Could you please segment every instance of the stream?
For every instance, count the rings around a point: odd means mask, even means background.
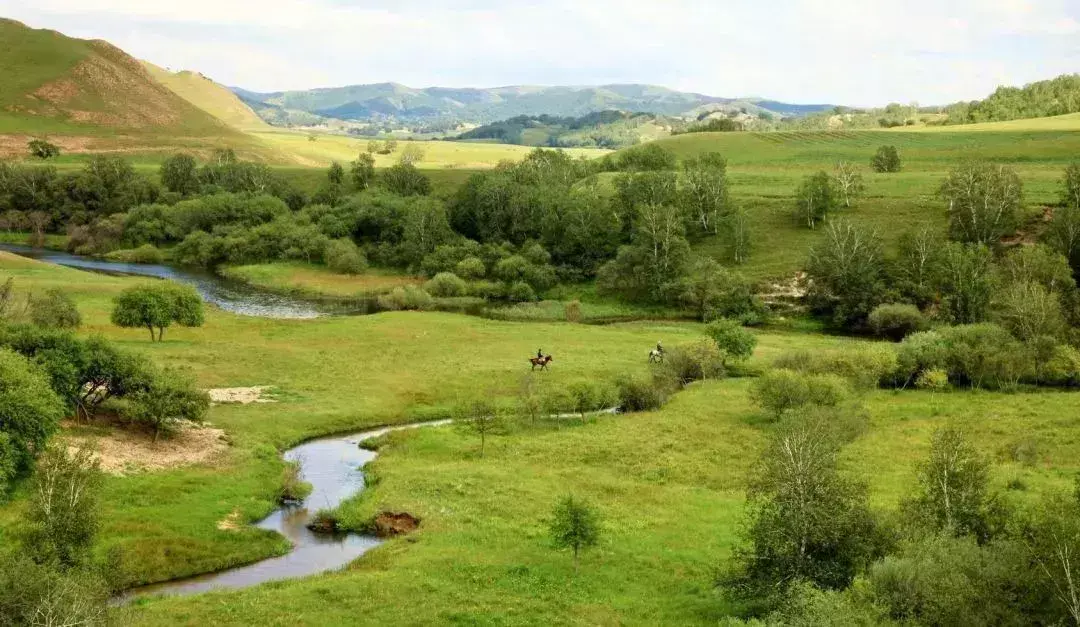
[[[268,581],[301,577],[339,569],[382,542],[377,537],[360,534],[332,534],[315,533],[306,527],[316,511],[337,506],[363,489],[365,484],[361,467],[375,458],[377,453],[359,447],[360,442],[392,431],[449,424],[449,420],[378,428],[346,436],[321,438],[304,443],[285,452],[285,460],[301,462],[301,478],[312,485],[312,491],[302,505],[283,505],[254,526],[280,533],[292,542],[293,547],[289,553],[231,569],[134,588],[126,591],[113,600],[119,605],[140,598],[164,595],[191,595],[214,589],[245,588]]]
[[[367,313],[364,311],[344,311],[341,306],[331,306],[273,293],[236,281],[228,279],[208,271],[161,264],[141,264],[117,262],[53,250],[33,248],[21,245],[0,243],[0,249],[17,255],[78,269],[106,274],[149,277],[172,280],[193,286],[206,302],[226,311],[242,315],[281,319],[310,319],[325,315],[348,313]]]

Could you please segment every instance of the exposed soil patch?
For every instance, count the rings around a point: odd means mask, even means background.
[[[420,526],[420,520],[410,514],[406,513],[381,512],[375,517],[373,525],[375,534],[379,537],[383,538],[404,535],[414,531]]]
[[[211,461],[229,447],[222,429],[188,423],[180,427],[175,435],[169,438],[160,438],[155,443],[151,434],[118,429],[110,431],[107,435],[89,436],[71,436],[69,440],[72,447],[85,443],[95,449],[102,471],[116,475],[123,475],[137,472],[161,470]]]
[[[237,403],[241,404],[260,403],[271,403],[276,401],[269,398],[263,398],[264,394],[271,388],[268,386],[253,386],[249,387],[225,388],[208,389],[208,393],[213,403]]]

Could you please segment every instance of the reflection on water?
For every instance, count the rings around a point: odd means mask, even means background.
[[[286,555],[223,571],[129,590],[116,600],[123,602],[140,597],[160,595],[189,595],[217,588],[242,588],[273,580],[293,578],[339,569],[380,543],[376,537],[357,534],[319,535],[306,527],[316,510],[335,507],[364,488],[363,465],[375,458],[377,453],[359,448],[358,442],[396,430],[449,424],[448,420],[375,429],[346,437],[333,437],[310,441],[287,451],[284,456],[287,461],[300,461],[302,479],[311,484],[313,490],[302,506],[283,506],[257,524],[258,528],[276,531],[293,542],[293,550]]]
[[[335,312],[328,307],[320,307],[316,304],[263,291],[236,281],[229,280],[209,272],[166,265],[121,263],[103,260],[54,250],[36,249],[26,246],[0,243],[0,249],[22,256],[73,268],[118,275],[134,275],[168,279],[191,285],[198,291],[205,301],[223,310],[242,315],[283,319],[308,319]]]

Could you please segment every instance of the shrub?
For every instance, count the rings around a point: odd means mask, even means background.
[[[123,406],[122,415],[133,422],[149,428],[153,431],[155,442],[161,434],[167,437],[175,433],[183,421],[202,423],[211,402],[207,393],[196,388],[193,379],[175,371],[157,373],[146,388],[127,396]]]
[[[774,368],[755,380],[751,386],[750,393],[752,401],[778,420],[788,413],[813,405],[824,407],[836,407],[847,397],[849,387],[841,377],[832,374],[808,375],[788,369]]]
[[[662,369],[668,378],[679,386],[684,386],[694,381],[720,377],[724,376],[723,356],[716,343],[710,340],[704,339],[694,343],[678,346],[666,352]]]
[[[486,267],[483,261],[477,257],[471,256],[463,259],[456,264],[455,269],[456,274],[463,278],[473,280],[483,278],[487,272]]]
[[[617,402],[616,391],[607,386],[591,381],[580,381],[570,385],[567,390],[573,401],[573,409],[581,418],[583,422],[587,413],[600,411],[609,408]]]
[[[845,350],[803,350],[789,351],[780,355],[773,363],[773,367],[792,370],[806,374],[819,375],[833,374],[846,379],[856,389],[871,389],[889,380],[897,368],[897,353],[889,346],[883,344],[862,348],[853,347]]]
[[[565,304],[564,313],[566,321],[574,323],[580,323],[583,318],[582,307],[580,301],[574,300]]]
[[[869,325],[876,335],[890,339],[898,342],[911,333],[924,330],[928,324],[925,317],[916,306],[908,304],[882,304],[875,308],[871,313],[868,319]]]
[[[579,553],[597,544],[601,532],[598,513],[587,501],[576,499],[572,496],[565,496],[554,509],[550,526],[550,534],[556,548],[567,548],[572,549],[575,573],[578,571],[579,559]]]
[[[668,400],[670,393],[669,387],[661,376],[624,376],[617,381],[617,386],[620,410],[624,412],[649,411],[661,408]]]
[[[81,324],[81,316],[72,298],[58,288],[53,288],[46,291],[44,295],[32,297],[29,303],[29,311],[31,322],[40,327],[55,329],[75,329]]]
[[[532,302],[537,300],[537,295],[533,288],[527,283],[522,280],[511,285],[506,296],[513,302]]]
[[[1060,345],[1055,347],[1050,360],[1042,366],[1040,381],[1052,385],[1075,387],[1080,384],[1080,351],[1070,345]]]
[[[433,307],[434,301],[429,293],[412,285],[403,287],[398,287],[388,294],[382,295],[376,300],[380,309],[388,311],[413,310],[427,310]]]
[[[938,370],[943,371],[947,369],[949,353],[944,337],[938,331],[924,331],[914,333],[906,337],[899,346],[897,352],[897,367],[894,379],[898,385],[905,385],[915,382],[922,373],[928,370]]]
[[[302,462],[298,461],[286,462],[282,472],[281,488],[279,494],[279,501],[282,503],[301,503],[309,496],[313,489],[310,483],[303,481],[302,476]]]
[[[915,382],[916,387],[923,390],[928,390],[933,392],[946,390],[949,386],[948,374],[944,370],[936,369],[931,370],[925,370],[919,374]]]
[[[425,283],[424,289],[430,294],[437,297],[456,297],[465,295],[467,288],[466,282],[455,274],[448,272],[442,272],[437,274],[430,280]]]
[[[953,381],[976,388],[986,387],[996,389],[1014,387],[1019,380],[1032,372],[1033,368],[1028,351],[1003,328],[992,324],[975,324],[950,327],[941,332],[947,349],[947,368]]]
[[[367,261],[362,252],[351,239],[342,238],[328,242],[324,254],[324,259],[328,268],[337,273],[354,275],[363,273],[367,268]]]
[[[144,244],[138,248],[118,250],[110,252],[105,255],[106,259],[123,263],[152,264],[160,264],[164,262],[164,256],[163,252],[152,244]]]
[[[889,145],[879,147],[871,162],[871,167],[875,172],[882,173],[894,173],[901,171],[901,160],[899,152],[895,146]]]

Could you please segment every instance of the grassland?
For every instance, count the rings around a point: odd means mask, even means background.
[[[376,167],[387,167],[393,165],[408,146],[414,146],[423,152],[423,159],[415,165],[419,168],[427,170],[442,169],[480,169],[493,167],[503,160],[516,161],[525,157],[532,149],[526,146],[473,142],[446,142],[436,141],[416,142],[399,139],[396,151],[388,155],[376,155]],[[303,163],[313,166],[324,167],[335,161],[346,163],[356,159],[359,153],[366,151],[369,139],[348,137],[340,135],[312,134],[282,130],[251,133],[270,146],[295,157]],[[569,153],[574,156],[591,157],[603,155],[610,151],[595,149],[570,149]]]
[[[747,380],[734,379],[693,385],[659,412],[593,419],[587,424],[527,424],[489,440],[485,457],[479,457],[476,438],[451,427],[395,435],[370,470],[374,485],[342,509],[344,522],[356,526],[378,510],[409,511],[423,520],[420,532],[385,544],[340,573],[194,597],[139,602],[116,617],[125,624],[514,624],[714,624],[728,610],[711,586],[714,570],[731,553],[741,523],[746,476],[770,428],[747,399]],[[122,546],[129,558],[125,575],[130,582],[159,580],[253,560],[285,550],[273,536],[251,530],[221,531],[215,525],[235,510],[250,521],[269,510],[281,468],[277,452],[308,437],[379,424],[446,416],[455,403],[478,393],[509,401],[527,375],[523,359],[540,345],[558,357],[540,385],[558,388],[583,379],[610,381],[625,373],[646,372],[643,353],[660,337],[669,347],[699,336],[697,324],[644,322],[597,327],[562,323],[510,323],[437,313],[399,313],[303,321],[255,320],[211,310],[203,328],[171,330],[168,341],[151,345],[139,331],[115,329],[107,320],[111,296],[137,280],[93,275],[0,254],[0,278],[14,276],[21,290],[61,286],[76,297],[86,323],[82,333],[104,335],[159,362],[189,368],[205,387],[270,385],[276,388],[278,403],[214,406],[209,420],[227,431],[233,446],[211,464],[107,479],[102,547]],[[985,454],[998,461],[991,482],[1018,503],[1066,486],[1080,466],[1080,427],[1070,418],[1077,396],[1058,392],[1003,394],[872,391],[865,398],[871,427],[844,452],[844,470],[869,482],[874,508],[887,513],[914,487],[914,464],[925,455],[932,430],[949,422],[962,425]],[[554,502],[568,491],[590,499],[602,510],[605,533],[600,547],[586,557],[576,578],[569,556],[552,551],[545,536],[545,520]],[[856,339],[761,331],[754,365],[764,365],[785,349],[852,346]],[[17,523],[21,504],[0,508],[0,535]],[[1014,462],[1008,452],[1020,443],[1037,452],[1027,465]]]
[[[327,297],[344,298],[369,296],[385,293],[399,286],[420,284],[424,279],[391,272],[373,269],[359,275],[348,275],[335,273],[323,266],[299,262],[280,262],[264,264],[255,264],[222,268],[221,273],[229,278],[271,291],[292,293],[312,297]]]
[[[794,219],[793,196],[802,178],[819,170],[831,172],[838,161],[848,161],[862,168],[866,190],[864,198],[854,208],[838,211],[836,217],[848,217],[854,222],[875,228],[889,245],[905,231],[926,224],[945,229],[947,209],[936,193],[948,170],[963,159],[976,158],[1007,164],[1016,169],[1024,184],[1027,219],[1042,215],[1042,208],[1057,201],[1059,184],[1065,165],[1080,158],[1080,115],[958,127],[928,127],[916,130],[816,131],[753,133],[710,133],[682,135],[657,142],[683,158],[710,151],[720,152],[728,158],[732,198],[751,213],[754,249],[744,272],[756,278],[780,278],[791,275],[805,260],[809,247],[821,237],[820,231],[811,231]],[[872,173],[868,163],[879,145],[897,145],[903,160],[903,171],[895,174]],[[707,240],[696,246],[699,254],[727,257],[721,240]]]
[[[187,71],[171,72],[148,62],[143,62],[143,66],[154,79],[190,103],[232,127],[244,131],[270,130],[270,126],[263,121],[252,109],[245,104],[232,92],[225,87],[195,72]]]

